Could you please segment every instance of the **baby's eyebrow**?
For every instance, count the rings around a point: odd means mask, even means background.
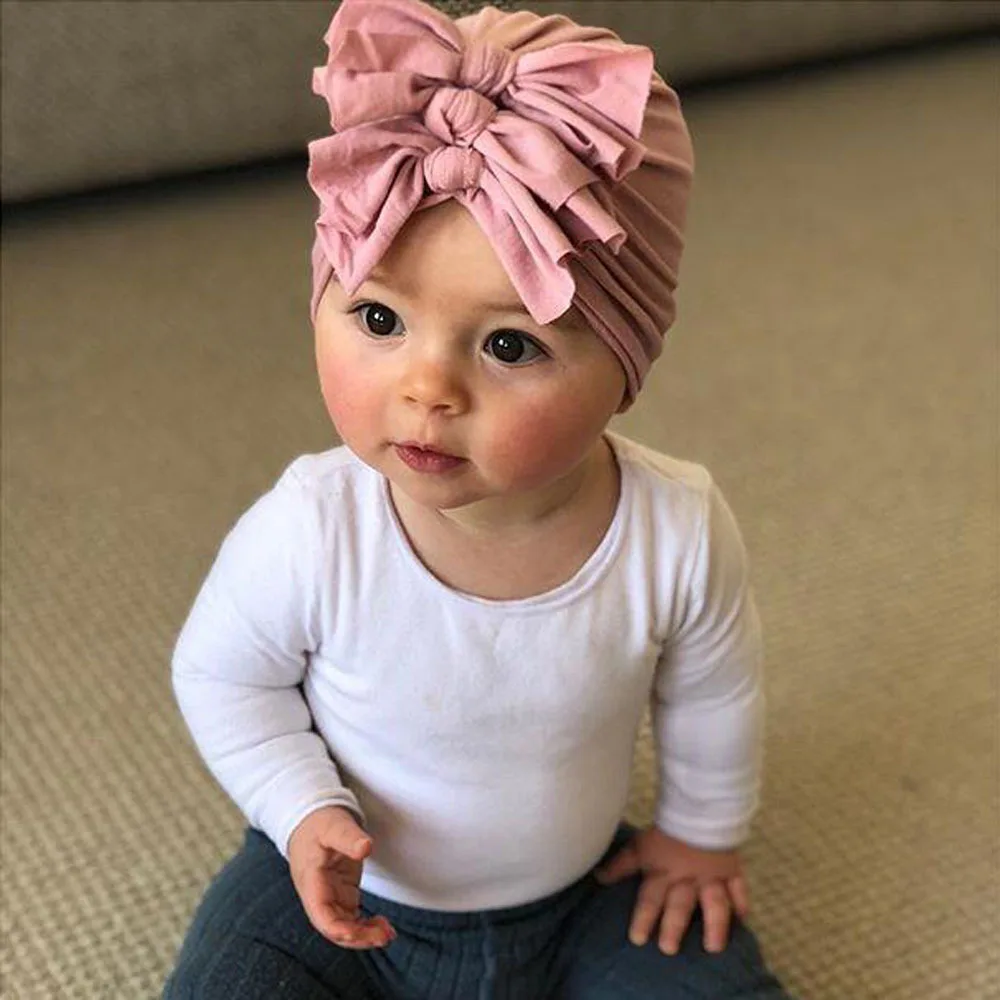
[[[519,298],[515,300],[500,300],[481,303],[483,310],[493,312],[517,313],[531,318],[530,313]]]
[[[531,314],[519,298],[500,299],[483,302],[479,304],[484,312],[516,313],[531,319]],[[389,278],[377,265],[369,273],[366,280],[379,285],[388,290],[401,294],[405,294],[393,284]]]

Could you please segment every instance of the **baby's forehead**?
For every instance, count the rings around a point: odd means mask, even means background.
[[[440,242],[450,247],[456,257],[471,251],[496,256],[487,237],[471,213],[459,200],[452,198],[434,205],[418,209],[407,220],[393,240],[382,260],[391,266],[401,258],[406,259],[426,251],[429,245]]]
[[[469,212],[458,201],[451,200],[417,212],[406,223],[381,259],[369,273],[369,277],[405,294],[436,289],[443,293],[450,292],[463,299],[475,298],[503,309],[516,310],[525,307],[490,240]]]

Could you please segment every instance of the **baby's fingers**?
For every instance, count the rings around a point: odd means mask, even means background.
[[[633,945],[641,946],[646,944],[662,913],[669,880],[667,876],[657,876],[649,875],[642,879],[639,890],[628,933],[629,939]]]
[[[352,911],[336,903],[303,899],[304,904],[311,923],[324,937],[343,948],[362,949],[385,946],[395,938],[395,932],[384,917],[362,918]]]
[[[300,892],[300,897],[307,916],[316,930],[329,940],[342,947],[358,948],[381,947],[389,943],[395,935],[385,918],[361,919],[358,915],[359,892],[356,887],[349,884],[333,886],[322,871],[310,871],[305,874]]]
[[[396,939],[395,931],[384,917],[378,917],[359,919],[330,920],[323,934],[340,947],[357,950],[384,947]]]
[[[668,955],[674,955],[678,953],[685,933],[691,921],[697,898],[697,889],[692,881],[683,881],[670,886],[666,899],[666,907],[661,924],[659,942],[661,950]]]
[[[703,916],[704,930],[704,949],[711,953],[721,952],[725,949],[728,939],[731,914],[730,898],[724,886],[718,882],[712,882],[702,887],[700,894],[700,902]]]

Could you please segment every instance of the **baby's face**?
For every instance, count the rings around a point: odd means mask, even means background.
[[[442,511],[529,499],[566,480],[592,456],[602,433],[623,398],[626,377],[614,354],[582,321],[569,314],[556,324],[541,327],[531,319],[486,237],[463,207],[452,201],[415,214],[367,281],[351,296],[332,280],[323,297],[316,317],[316,352],[321,389],[328,411],[344,443],[417,503]]]

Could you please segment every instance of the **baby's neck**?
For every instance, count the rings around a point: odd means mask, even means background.
[[[416,555],[436,577],[455,590],[493,600],[517,600],[545,593],[572,578],[598,547],[614,517],[619,496],[619,472],[612,448],[603,438],[593,455],[561,489],[554,490],[542,501],[520,509],[517,503],[441,512],[422,507],[394,488],[390,491],[398,516]]]

